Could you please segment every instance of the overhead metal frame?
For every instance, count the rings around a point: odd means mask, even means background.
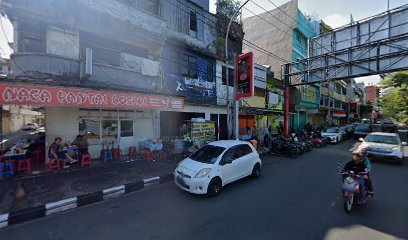
[[[396,8],[357,22],[353,22],[347,25],[334,30],[332,32],[312,38],[309,42],[309,58],[286,64],[282,66],[283,77],[288,87],[289,86],[310,85],[325,82],[385,73],[408,69],[408,4],[400,7]]]

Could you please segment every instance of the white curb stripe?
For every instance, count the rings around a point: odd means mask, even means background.
[[[119,186],[106,189],[103,190],[103,198],[104,200],[117,197],[121,195],[125,194],[125,185],[121,185]]]
[[[2,214],[4,215],[0,215],[0,229],[8,226],[8,218],[9,214]]]
[[[161,184],[160,183],[160,177],[158,176],[156,177],[154,177],[146,179],[143,180],[144,184],[145,189],[147,187],[149,187],[155,185]]]
[[[60,212],[75,208],[77,207],[77,197],[72,197],[74,198],[65,199],[60,201],[49,203],[45,205],[46,211],[46,216],[54,214]]]

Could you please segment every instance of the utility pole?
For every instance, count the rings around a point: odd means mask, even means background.
[[[227,109],[227,119],[228,131],[228,135],[227,139],[230,139],[230,133],[229,129],[232,124],[231,123],[230,101],[229,86],[229,71],[228,65],[229,67],[228,50],[228,38],[229,32],[232,22],[240,11],[250,0],[246,0],[236,11],[231,18],[228,25],[225,40],[225,48],[226,68],[226,97],[227,97],[226,101]],[[239,127],[238,126],[234,126],[234,135],[237,131],[235,129]],[[234,100],[235,101],[236,101],[235,96],[233,96]],[[235,108],[237,108],[237,105],[235,105]],[[234,137],[238,138],[238,135]],[[234,92],[236,91],[235,89]]]

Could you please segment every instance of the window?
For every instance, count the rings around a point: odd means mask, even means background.
[[[266,90],[261,88],[255,87],[254,90],[255,90],[254,95],[260,97],[265,97],[266,95]]]
[[[105,140],[110,139],[108,140],[113,140],[117,139],[118,129],[118,127],[117,120],[103,120],[101,121],[102,133],[102,139]]]
[[[190,159],[200,162],[205,163],[209,163],[213,164],[218,158],[221,153],[225,150],[225,148],[211,145],[205,145],[190,156]]]
[[[93,145],[99,144],[100,140],[100,123],[99,119],[81,119],[79,123],[79,134],[85,136],[88,142],[88,144]]]
[[[44,52],[44,39],[41,35],[33,33],[23,33],[21,39],[21,51],[24,52]]]
[[[239,158],[237,146],[233,146],[235,147],[232,147],[225,152],[222,158],[221,162],[224,162],[230,160],[228,161],[232,161],[238,158]]]
[[[120,125],[121,123],[120,130],[120,136],[123,137],[132,137],[133,135],[133,120],[121,120]]]
[[[121,2],[129,6],[144,10],[150,13],[158,16],[160,13],[160,6],[159,1],[161,0],[118,0]]]
[[[207,63],[207,81],[209,82],[213,82],[214,80],[214,71],[213,62],[209,61]]]
[[[241,144],[243,145],[238,145],[237,147],[238,157],[242,157],[247,155],[253,152],[250,146],[246,144]]]
[[[299,32],[297,32],[296,35],[296,39],[298,44],[301,44],[301,36]]]
[[[197,15],[194,11],[190,11],[190,30],[196,32],[197,32]]]
[[[233,87],[235,85],[234,82],[234,70],[232,68],[228,68],[228,70],[229,86]],[[225,85],[227,84],[226,77],[226,68],[224,65],[222,68],[222,84]]]
[[[198,77],[198,70],[197,57],[191,56],[185,54],[181,54],[180,57],[180,62],[181,72],[180,70],[181,75],[185,76],[189,78],[197,79]]]

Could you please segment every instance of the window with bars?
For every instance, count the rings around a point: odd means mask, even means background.
[[[185,76],[189,78],[197,79],[198,77],[198,68],[197,57],[186,55],[188,54],[181,54],[180,57],[180,66],[181,72],[180,70],[181,75]]]

